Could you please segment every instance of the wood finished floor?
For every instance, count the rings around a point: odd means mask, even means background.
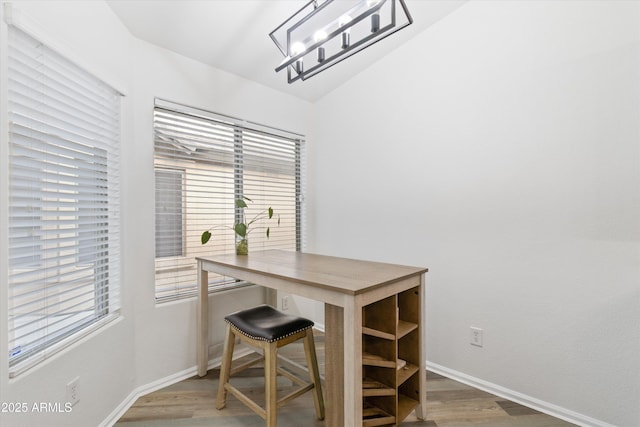
[[[203,379],[195,376],[139,398],[114,426],[119,427],[184,427],[188,426],[229,427],[263,427],[265,421],[229,394],[226,409],[219,411],[215,409],[215,399],[218,383],[219,369],[212,369]],[[575,425],[433,373],[427,372],[427,420],[420,421],[412,414],[399,426],[404,427],[466,427],[470,426],[489,427],[562,427]],[[278,427],[331,427],[315,418],[314,407],[311,393],[306,394],[280,408],[278,412]],[[265,395],[261,390],[263,383],[263,371],[258,367],[249,369],[232,378],[232,383],[262,404]],[[284,347],[279,352],[296,362],[304,364],[304,354],[301,341]],[[322,334],[316,334],[316,343],[320,371],[324,375],[324,340]],[[278,392],[282,397],[291,383],[283,379],[279,384]]]

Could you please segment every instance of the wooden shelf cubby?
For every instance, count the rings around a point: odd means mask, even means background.
[[[422,343],[421,334],[421,286],[415,286],[363,307],[362,319],[363,411],[363,426],[386,426],[399,424],[421,403],[421,375],[424,375],[421,347]]]

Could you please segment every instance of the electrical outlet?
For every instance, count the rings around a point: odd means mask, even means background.
[[[289,296],[283,296],[281,301],[282,303],[282,310],[285,311],[289,310]]]
[[[480,328],[475,327],[471,327],[470,330],[470,344],[475,346],[482,347],[483,347],[483,330]]]
[[[79,394],[79,377],[77,377],[66,385],[66,398],[67,402],[71,404],[72,406],[76,404],[80,399]]]

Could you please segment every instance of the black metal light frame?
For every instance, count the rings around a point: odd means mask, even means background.
[[[374,0],[342,1],[326,0],[320,3],[316,0],[312,0],[268,35],[286,58],[275,68],[276,73],[287,68],[288,84],[299,80],[306,80],[413,23],[412,19],[404,0]],[[314,32],[304,27],[325,17],[327,21],[320,27],[312,26]],[[320,40],[314,39],[314,35],[325,29],[329,29]],[[358,39],[351,43],[351,34],[357,31]],[[368,19],[371,27],[366,27]],[[297,44],[300,51],[295,50]]]

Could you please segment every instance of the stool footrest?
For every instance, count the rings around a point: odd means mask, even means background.
[[[243,371],[259,363],[264,361],[264,358],[265,357],[261,356],[245,362],[240,365],[232,367],[230,371],[230,375],[234,375]]]
[[[305,386],[303,385],[311,384],[307,381],[303,380],[300,378],[280,367],[278,367],[277,370],[278,373],[292,381],[300,386]]]
[[[278,406],[279,407],[283,405],[289,401],[294,399],[311,390],[314,388],[314,384],[309,383],[305,386],[298,389],[297,389],[289,394],[278,400],[277,404]]]
[[[224,385],[225,389],[230,392],[239,400],[246,405],[256,413],[264,419],[266,419],[266,410],[257,404],[243,393],[239,390],[230,384],[228,383]]]

